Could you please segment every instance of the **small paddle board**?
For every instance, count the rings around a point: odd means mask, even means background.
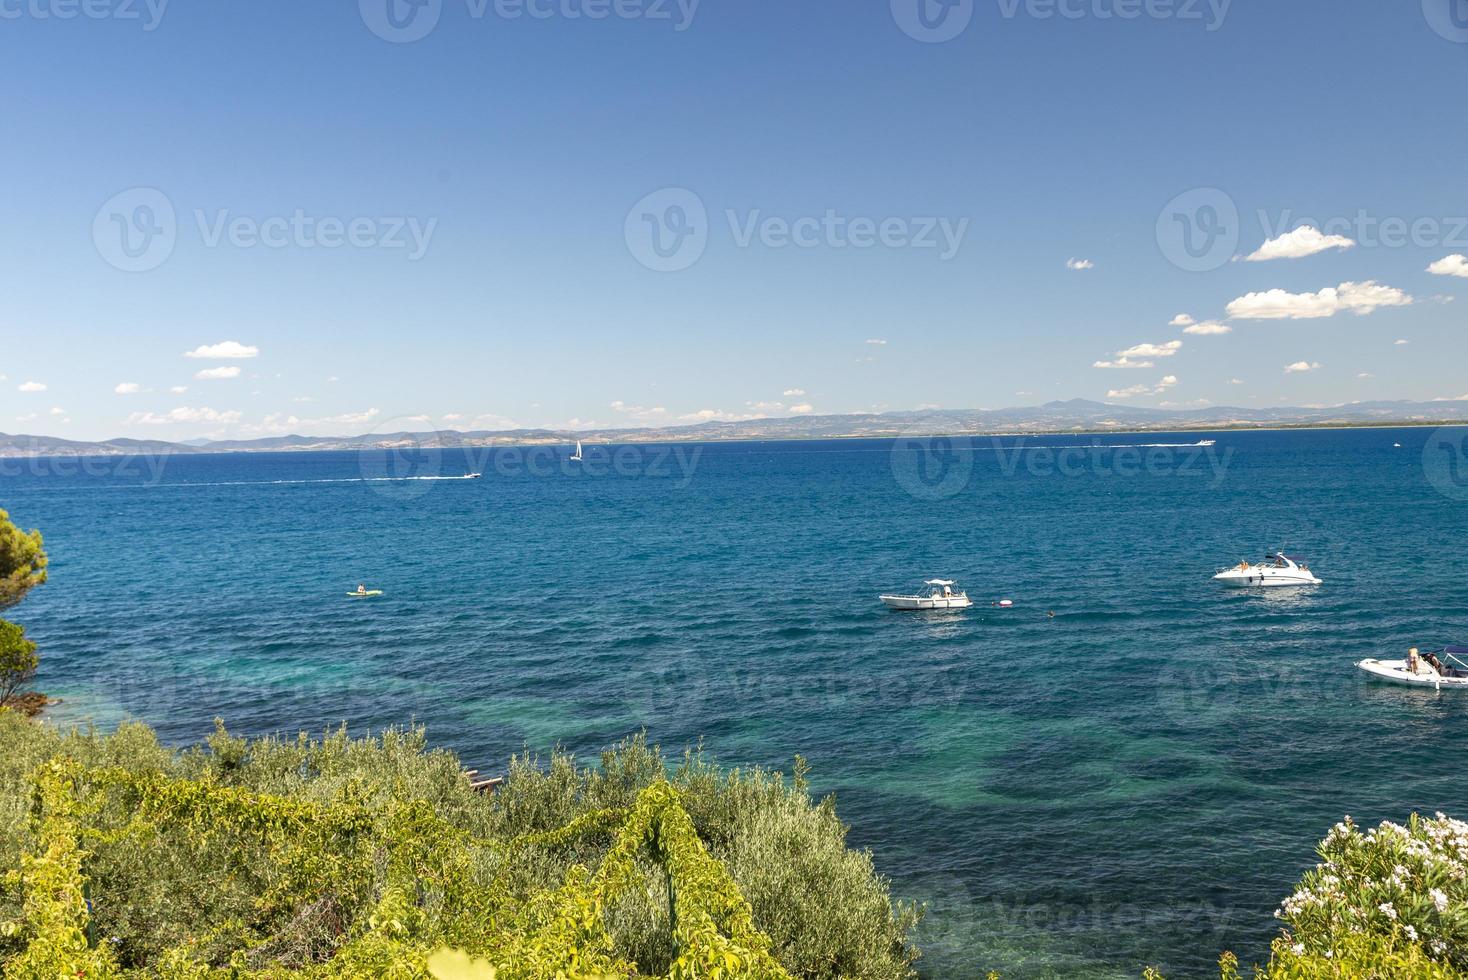
[[[382,590],[370,590],[363,592],[357,592],[355,591],[346,593],[347,597],[354,598],[379,596],[383,594]]]

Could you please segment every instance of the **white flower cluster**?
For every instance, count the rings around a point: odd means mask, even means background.
[[[1453,961],[1458,967],[1468,967],[1468,824],[1439,813],[1431,820],[1414,816],[1408,826],[1387,821],[1363,834],[1348,817],[1333,827],[1320,846],[1321,863],[1305,875],[1296,891],[1284,900],[1276,915],[1287,923],[1285,940],[1296,955],[1333,955],[1337,942],[1352,934],[1368,933],[1418,945],[1431,957]]]

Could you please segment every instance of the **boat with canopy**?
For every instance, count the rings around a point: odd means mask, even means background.
[[[1445,688],[1468,688],[1468,647],[1449,645],[1438,651],[1420,651],[1413,647],[1405,660],[1390,660],[1368,659],[1358,662],[1357,666],[1374,679],[1406,686],[1429,687],[1438,690]]]
[[[904,595],[880,595],[880,600],[890,608],[901,610],[957,609],[970,607],[972,603],[964,591],[954,591],[955,582],[951,580],[933,579],[922,583],[931,590],[925,595],[920,594]]]

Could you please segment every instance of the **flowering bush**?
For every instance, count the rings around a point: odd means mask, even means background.
[[[1269,978],[1342,977],[1461,978],[1468,972],[1468,824],[1439,813],[1432,820],[1413,815],[1406,826],[1390,822],[1363,833],[1348,817],[1332,829],[1319,847],[1320,863],[1306,875],[1276,913],[1285,923],[1284,933],[1273,944],[1270,966],[1260,974]],[[1238,975],[1231,957],[1224,957],[1224,980]]]

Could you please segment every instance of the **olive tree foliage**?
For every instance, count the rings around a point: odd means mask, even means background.
[[[7,512],[0,508],[0,611],[18,603],[32,588],[45,582],[47,561],[40,532],[36,530],[24,531],[12,523]]]
[[[47,561],[39,531],[23,531],[11,522],[7,512],[0,510],[0,610],[17,604],[33,587],[45,582]],[[14,705],[18,689],[33,678],[39,664],[35,644],[25,638],[23,628],[0,619],[0,708]]]
[[[10,705],[18,689],[33,678],[39,663],[35,643],[25,638],[23,628],[19,625],[0,620],[0,708]]]

